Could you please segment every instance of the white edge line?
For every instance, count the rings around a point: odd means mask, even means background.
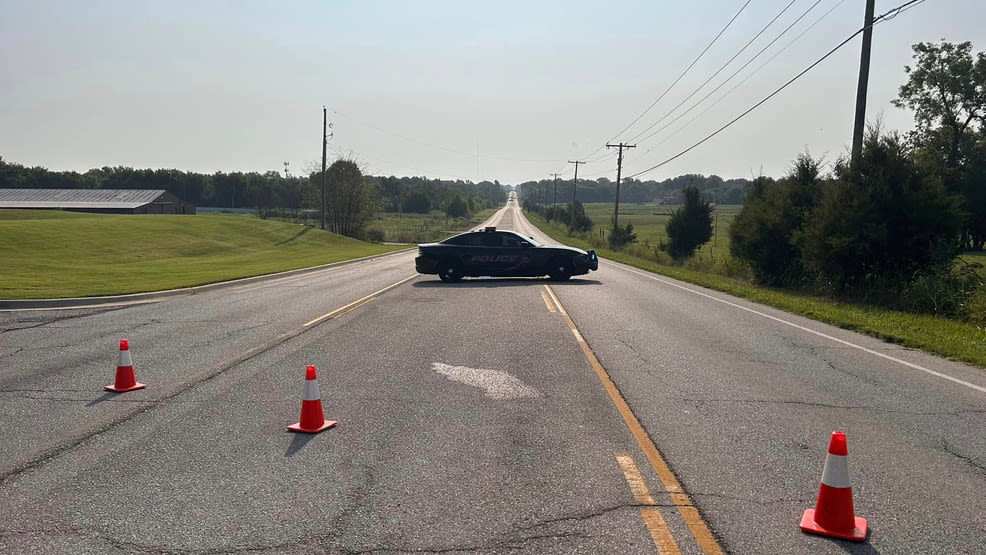
[[[336,314],[362,302],[373,298],[410,280],[420,275],[416,273],[395,283],[336,309],[330,312],[303,324],[303,327],[307,327],[323,320],[331,317]]]
[[[970,388],[986,394],[986,387],[976,385],[965,381],[924,367],[847,341],[829,335],[738,304],[683,286],[661,278],[628,268],[622,265],[613,264],[614,266],[636,275],[654,280],[692,293],[760,316],[824,338],[903,365]]]

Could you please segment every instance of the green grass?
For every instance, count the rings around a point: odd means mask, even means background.
[[[978,273],[986,279],[986,251],[981,251],[979,252],[965,252],[961,254],[959,258],[963,261],[968,263],[979,264]]]
[[[371,229],[378,229],[384,232],[385,241],[403,243],[419,243],[439,241],[461,232],[475,227],[490,217],[496,210],[490,209],[479,212],[468,218],[447,218],[443,212],[433,210],[430,214],[398,213],[381,213],[367,226]]]
[[[221,214],[179,215],[108,215],[50,211],[0,210],[0,253],[4,268],[0,276],[0,299],[19,299],[110,295],[160,290],[205,284],[335,262],[398,250],[400,246],[370,244],[301,225],[262,220],[254,216]]]
[[[632,224],[639,244],[648,247],[655,247],[668,239],[665,229],[672,211],[680,207],[650,203],[642,204],[620,204],[620,225]],[[716,259],[729,258],[729,226],[742,207],[738,205],[721,205],[715,207],[713,238],[700,249],[700,255]],[[594,235],[604,241],[612,225],[614,203],[590,203],[585,205],[586,213],[595,224]]]
[[[920,349],[946,357],[986,367],[986,329],[970,324],[938,317],[897,311],[874,306],[841,302],[820,296],[756,286],[748,280],[729,277],[701,267],[666,265],[621,251],[613,251],[601,245],[598,237],[588,238],[569,237],[564,226],[547,222],[537,214],[527,213],[527,217],[544,232],[561,243],[586,249],[593,248],[601,257],[627,264],[635,267],[731,294],[846,329],[863,333],[907,347]],[[971,257],[981,261],[984,256],[980,253]],[[729,265],[729,259],[716,263]],[[720,225],[724,222],[720,214]]]

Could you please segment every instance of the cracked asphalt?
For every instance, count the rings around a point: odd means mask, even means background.
[[[641,517],[641,508],[657,507],[683,554],[703,552],[559,313],[547,312],[543,280],[472,280],[450,285],[421,275],[340,316],[306,327],[306,323],[412,275],[414,253],[403,253],[337,268],[124,308],[0,312],[0,553],[655,553],[655,543]],[[737,553],[981,553],[986,530],[986,394],[682,289],[696,288],[603,261],[599,271],[551,287],[725,550]],[[869,518],[871,537],[862,545],[801,534],[797,525],[803,510],[814,505],[829,435],[835,429],[847,432],[857,515]],[[702,289],[703,293],[969,382],[986,386],[985,371],[901,348]],[[292,435],[283,428],[298,419],[306,364],[316,364],[326,417],[341,423],[320,435]],[[537,395],[493,399],[480,387],[452,380],[435,370],[452,366],[504,372]],[[120,395],[102,391],[115,372],[118,341],[129,338],[138,378],[149,388]],[[638,504],[614,456],[626,452],[634,459],[656,505]],[[499,214],[500,225],[540,237],[518,213]]]
[[[747,553],[986,553],[986,394],[705,297],[684,292],[680,286],[978,385],[986,385],[986,371],[887,343],[663,277],[655,280],[605,260],[595,278],[601,283],[586,288],[561,284],[553,286],[594,350],[728,551]],[[796,524],[803,510],[814,506],[829,436],[836,429],[847,433],[856,515],[869,519],[870,539],[860,544],[799,534]]]

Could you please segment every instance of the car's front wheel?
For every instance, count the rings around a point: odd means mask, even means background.
[[[549,268],[549,275],[552,280],[559,281],[564,281],[569,279],[572,274],[572,267],[571,262],[565,259],[558,258],[553,260]]]
[[[451,283],[460,281],[462,277],[461,268],[453,262],[444,261],[440,263],[438,270],[438,275],[443,282]]]

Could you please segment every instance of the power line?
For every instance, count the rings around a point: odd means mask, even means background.
[[[627,177],[633,178],[668,164],[709,140],[744,117],[775,96],[809,71],[840,49],[846,44],[872,26],[870,25],[859,29],[805,69],[759,102],[701,140],[677,154],[660,163]],[[895,17],[913,5],[926,1],[924,0],[912,0],[889,11],[873,20],[873,25],[877,24],[890,14],[895,14],[887,19]]]
[[[691,93],[677,105],[666,113],[659,119],[630,139],[630,141],[634,141],[672,114],[689,100],[718,75],[743,52],[784,14],[797,0],[791,0],[777,15],[727,61]],[[816,0],[816,5],[820,0]]]
[[[845,0],[839,0],[839,2],[831,8],[794,38],[753,71],[745,77],[733,87],[681,127],[671,133],[663,140],[659,142],[645,152],[647,154],[666,142],[673,136],[685,129],[718,104],[733,93],[737,89],[758,73],[780,55],[799,40],[812,29],[845,2]]]
[[[554,177],[554,193],[552,207],[552,213],[554,218],[554,211],[557,205],[557,184],[558,178],[560,174],[558,173],[549,174]]]
[[[618,165],[616,185],[616,193],[613,226],[614,232],[619,229],[618,219],[619,201],[619,197],[623,156],[623,150],[625,149],[636,148],[636,145],[630,145],[622,142],[616,145],[607,143],[606,148],[618,148]]]
[[[674,86],[678,83],[718,40],[746,8],[752,0],[747,0],[739,10],[726,25],[685,69],[667,89],[646,109],[629,124],[623,129],[611,138],[607,143],[614,140],[625,132],[645,115],[662,99],[666,96]],[[591,153],[588,157],[589,159],[604,148],[604,144]]]
[[[795,25],[811,12],[822,0],[816,0],[814,3],[776,37],[721,83],[704,96],[704,97],[666,124],[652,133],[641,139],[641,142],[646,141],[653,137],[679,120],[700,105],[713,94],[720,89],[754,61],[788,32]],[[675,110],[683,104],[702,88],[700,87],[695,92],[675,107]],[[644,131],[644,133],[662,121],[660,120]],[[666,117],[671,114],[673,110],[664,116]]]
[[[575,216],[576,196],[576,192],[578,177],[578,168],[580,164],[585,164],[585,161],[577,161],[567,161],[570,163],[575,164],[575,176],[573,180],[572,195],[572,208],[570,216],[570,226],[573,227],[575,226]]]

